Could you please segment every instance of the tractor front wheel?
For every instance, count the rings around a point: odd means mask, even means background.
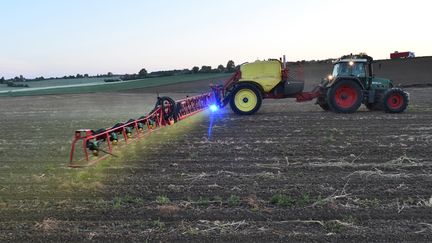
[[[401,89],[397,88],[392,88],[387,91],[384,96],[383,103],[384,101],[384,108],[385,112],[390,113],[401,113],[405,111],[408,106],[409,100],[409,95]]]
[[[240,84],[235,87],[234,88],[231,94],[230,103],[231,108],[236,114],[241,115],[252,115],[258,111],[262,103],[262,95],[259,89],[255,86],[251,84],[246,83]]]
[[[358,110],[362,103],[363,99],[363,95],[361,87],[353,80],[340,80],[328,90],[327,98],[329,106],[332,110],[338,113],[352,113]]]

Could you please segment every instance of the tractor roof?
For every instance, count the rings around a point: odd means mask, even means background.
[[[347,55],[343,56],[339,59],[336,62],[336,63],[341,62],[348,62],[352,61],[357,62],[365,62],[369,63],[373,62],[373,58],[365,54],[360,54],[356,55],[350,54],[352,55]]]
[[[341,59],[337,61],[337,63],[344,62],[352,62],[350,61],[357,62],[363,62],[367,63],[369,61],[366,59]]]

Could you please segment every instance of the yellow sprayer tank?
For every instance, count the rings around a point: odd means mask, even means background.
[[[266,93],[274,88],[277,84],[281,82],[282,78],[281,67],[281,63],[276,60],[270,60],[268,61],[256,61],[252,63],[243,64],[240,68],[241,74],[241,78],[238,82],[247,81],[253,81],[261,85]]]

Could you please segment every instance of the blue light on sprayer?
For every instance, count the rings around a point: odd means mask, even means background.
[[[210,123],[208,129],[208,140],[211,140],[212,134],[213,123],[216,115],[217,117],[219,113],[217,111],[219,110],[219,106],[215,104],[213,104],[209,106],[210,112],[211,110],[210,117]]]
[[[212,112],[214,112],[218,111],[219,108],[218,107],[216,104],[211,104],[213,105],[209,105],[211,106],[209,107]]]

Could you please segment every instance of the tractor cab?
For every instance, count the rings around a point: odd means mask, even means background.
[[[359,60],[353,61],[346,60],[342,61],[339,61],[341,62],[335,64],[333,70],[332,75],[333,77],[346,76],[351,76],[359,78],[370,76],[372,76],[368,74],[371,72],[367,72],[367,64],[366,60]]]
[[[343,57],[335,62],[332,73],[327,79],[328,85],[332,85],[336,81],[342,79],[352,79],[356,80],[361,87],[366,90],[385,90],[393,87],[393,84],[391,80],[382,78],[375,77],[373,70],[373,58],[369,56],[365,55],[349,55]]]
[[[374,79],[373,68],[372,69],[373,58],[366,55],[355,56],[349,55],[351,56],[345,56],[335,62],[332,73],[329,77],[329,82],[333,81],[337,79],[346,78],[354,78],[358,80],[362,87],[366,89],[370,88],[372,84],[372,80]]]

